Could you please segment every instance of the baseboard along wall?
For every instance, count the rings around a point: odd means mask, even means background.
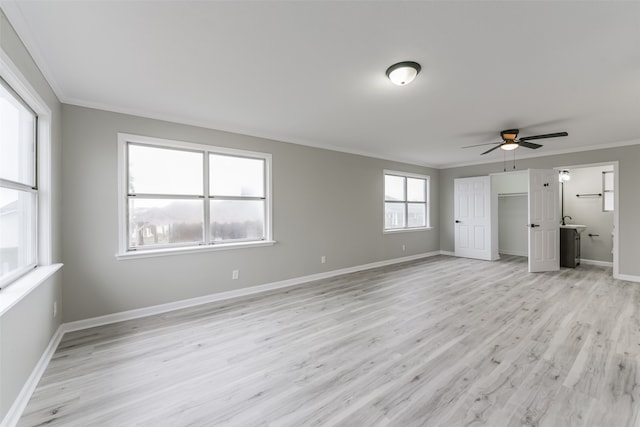
[[[63,325],[60,325],[53,335],[41,357],[9,410],[0,424],[0,427],[14,427],[18,422],[29,400],[46,369],[58,346],[61,341],[64,334],[64,330]]]
[[[596,260],[581,259],[579,263],[586,265],[590,265],[606,267],[613,267],[613,262],[600,261]]]

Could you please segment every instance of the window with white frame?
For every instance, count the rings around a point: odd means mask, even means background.
[[[603,212],[609,212],[614,210],[614,171],[606,171],[602,172],[603,180],[602,179],[603,202]]]
[[[429,197],[429,178],[428,176],[391,171],[385,171],[384,176],[384,187],[385,191],[384,204],[385,213],[384,218],[384,230],[388,231],[408,229],[416,229],[429,227],[429,211],[428,207]]]
[[[0,289],[18,277],[35,267],[37,263],[37,208],[38,190],[36,168],[37,115],[13,90],[4,80],[0,78]]]
[[[191,247],[237,245],[270,240],[270,205],[269,192],[270,154],[245,151],[121,134],[119,138],[122,179],[125,185],[121,185],[121,238],[121,255],[128,252]]]

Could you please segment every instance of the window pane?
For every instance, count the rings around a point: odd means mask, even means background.
[[[261,159],[257,159],[211,154],[210,157],[210,194],[217,196],[234,196],[257,197],[264,197],[264,171],[265,160]]]
[[[422,227],[426,226],[426,205],[423,203],[408,203],[408,227]]]
[[[186,151],[129,144],[129,192],[133,194],[199,195],[203,195],[203,153],[199,152]]]
[[[265,202],[261,200],[212,200],[210,203],[211,209],[210,213],[211,221],[211,241],[218,242],[228,240],[260,240],[264,239],[265,227]]]
[[[603,200],[603,210],[606,211],[613,211],[614,209],[614,192],[607,192],[603,193],[603,195],[604,199]]]
[[[129,198],[129,247],[136,247],[155,245],[163,245],[181,243],[195,243],[203,241],[204,211],[204,202],[199,200],[153,199],[143,199]]]
[[[425,183],[427,182],[423,179],[407,178],[407,190],[408,196],[407,200],[409,201],[422,202],[426,202]]]
[[[607,172],[603,173],[604,180],[603,181],[603,190],[606,191],[613,191],[614,189],[614,177],[613,172]]]
[[[0,154],[0,178],[24,184],[32,187],[35,186],[35,125],[36,119],[34,114],[17,100],[13,94],[0,83]]]
[[[405,178],[403,177],[391,175],[385,175],[385,200],[392,201],[405,201],[405,193],[404,184]]]
[[[405,203],[385,203],[385,229],[405,228]]]
[[[5,278],[36,264],[36,214],[35,210],[36,200],[36,194],[28,192],[4,188],[0,188],[0,284]]]

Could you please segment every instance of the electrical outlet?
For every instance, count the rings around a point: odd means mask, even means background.
[[[53,318],[56,318],[57,314],[57,301],[54,301],[53,304]]]
[[[326,263],[326,256],[322,255],[324,256],[321,256],[321,263],[324,264]]]
[[[237,280],[239,276],[239,270],[233,270],[232,273],[232,278],[233,280]]]
[[[405,252],[406,248],[404,244],[402,246],[402,251]]]

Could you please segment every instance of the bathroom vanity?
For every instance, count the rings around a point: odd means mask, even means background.
[[[580,264],[580,235],[587,227],[583,225],[566,224],[568,225],[560,225],[560,266],[565,267],[574,268]]]

